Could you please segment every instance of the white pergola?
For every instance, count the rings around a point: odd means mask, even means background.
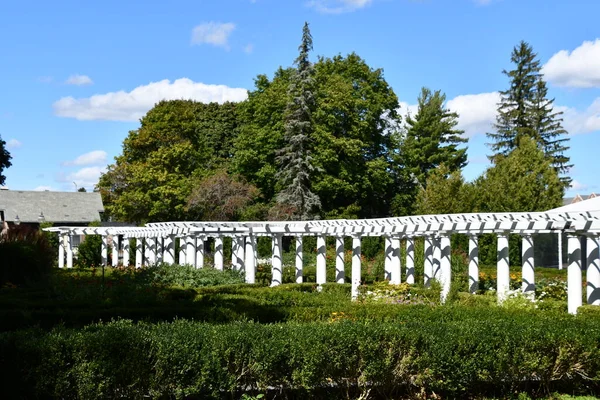
[[[600,211],[555,212],[485,213],[430,215],[373,219],[337,220],[245,222],[170,222],[150,223],[142,227],[53,227],[45,230],[59,233],[60,241],[58,263],[60,268],[73,266],[72,235],[102,235],[102,262],[107,265],[108,237],[112,237],[113,255],[122,252],[121,265],[130,265],[129,239],[119,242],[119,237],[125,239],[136,238],[135,266],[150,265],[158,262],[188,264],[202,269],[204,265],[205,242],[209,237],[215,240],[214,267],[222,271],[224,264],[223,237],[232,237],[232,267],[243,272],[247,283],[254,283],[257,264],[257,237],[266,236],[272,239],[272,287],[282,283],[282,237],[295,237],[296,249],[296,283],[303,282],[303,260],[302,237],[317,236],[316,282],[320,285],[326,283],[326,236],[336,237],[335,282],[344,283],[344,237],[352,237],[352,267],[351,271],[352,297],[357,298],[361,274],[361,238],[367,236],[381,236],[385,238],[385,278],[393,284],[401,283],[403,261],[407,284],[414,284],[415,237],[424,237],[424,283],[427,287],[434,278],[441,283],[443,301],[449,292],[451,279],[451,235],[456,233],[469,235],[469,286],[472,293],[477,290],[479,277],[478,236],[487,233],[497,233],[497,293],[499,302],[507,297],[510,280],[509,270],[508,235],[515,234],[522,235],[522,292],[533,297],[535,288],[533,244],[532,235],[538,233],[567,233],[568,240],[568,312],[575,313],[582,304],[583,260],[586,260],[587,304],[600,305],[600,255],[598,238],[600,234]],[[587,237],[587,255],[582,257],[581,237]],[[406,259],[401,261],[400,248],[403,239],[406,246]],[[180,238],[180,254],[175,254],[175,238]],[[119,265],[119,257],[112,257],[113,266]]]

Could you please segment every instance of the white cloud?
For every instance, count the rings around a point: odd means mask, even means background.
[[[234,30],[236,26],[232,23],[206,22],[194,27],[192,31],[191,44],[194,45],[208,44],[229,49],[228,42],[229,37]]]
[[[586,41],[571,52],[567,50],[562,50],[552,56],[548,62],[543,67],[542,72],[547,80],[558,86],[590,88],[588,87],[600,87],[600,38],[593,41]]]
[[[194,82],[186,77],[174,81],[164,80],[137,87],[129,92],[121,91],[95,95],[88,98],[82,98],[64,97],[53,104],[54,112],[57,116],[74,118],[81,120],[137,121],[160,100],[190,99],[207,103],[209,102],[242,101],[247,98],[247,90],[240,88],[231,88],[224,85],[214,85]]]
[[[253,52],[254,48],[253,44],[249,43],[243,49],[243,51],[247,54],[251,54]]]
[[[470,137],[480,134],[484,134],[491,130],[497,113],[497,104],[500,100],[500,95],[495,91],[490,93],[486,93],[466,95],[462,95],[458,96],[453,99],[448,101],[446,106],[451,110],[459,114],[459,123],[457,127],[465,131],[465,136]]]
[[[22,147],[22,143],[18,140],[13,138],[14,139],[11,139],[6,142],[6,147],[10,150],[18,149],[18,148]]]
[[[95,186],[98,182],[99,178],[102,173],[106,172],[106,167],[93,166],[95,167],[86,167],[68,175],[64,178],[60,179],[60,181],[67,182],[73,182],[79,187],[91,187]]]
[[[37,191],[54,191],[55,189],[50,186],[46,186],[42,185],[43,186],[39,186],[32,190]]]
[[[65,84],[72,85],[80,86],[85,85],[89,85],[94,84],[92,80],[89,76],[76,74],[77,75],[71,75],[65,82]]]
[[[561,106],[555,106],[556,111],[563,111],[564,128],[571,134],[583,134],[600,130],[600,98],[596,98],[592,104],[584,111],[580,111],[574,108]]]
[[[318,12],[328,14],[338,14],[342,13],[355,11],[359,9],[363,8],[372,3],[373,0],[310,0],[307,5],[317,10]]]
[[[64,162],[63,165],[68,166],[75,166],[96,165],[100,164],[101,165],[106,164],[107,160],[107,152],[100,150],[95,150],[78,156],[75,160],[71,161]]]
[[[398,111],[399,115],[401,116],[403,121],[405,121],[408,114],[412,115],[413,116],[417,113],[418,109],[418,105],[416,104],[411,104],[404,102],[399,102],[400,107]]]
[[[589,186],[581,183],[576,180],[573,180],[571,183],[570,189],[574,190],[575,191],[587,191],[589,188]]]

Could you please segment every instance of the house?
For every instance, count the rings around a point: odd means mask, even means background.
[[[592,193],[588,195],[580,195],[578,194],[574,197],[567,197],[563,198],[563,206],[570,205],[568,204],[573,204],[586,200],[595,198],[598,196],[594,193]]]
[[[12,190],[2,187],[0,191],[0,227],[6,222],[9,228],[18,225],[38,228],[41,223],[48,222],[56,226],[86,226],[95,221],[100,221],[104,209],[100,192],[65,192],[43,191],[30,191]],[[75,246],[79,245],[79,238],[75,238]]]

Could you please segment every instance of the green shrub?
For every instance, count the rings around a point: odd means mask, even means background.
[[[26,227],[19,227],[8,230],[7,234],[0,237],[0,288],[6,285],[14,285],[29,284],[41,281],[46,279],[51,271],[57,257],[51,246],[45,233],[38,230],[30,229]]]
[[[174,264],[161,263],[150,266],[147,266],[137,270],[132,268],[115,271],[115,276],[119,277],[122,271],[134,271],[136,276],[136,280],[142,283],[161,286],[173,286],[185,288],[197,288],[209,286],[226,285],[244,283],[244,277],[241,272],[228,269],[222,271],[207,267],[203,268],[195,268],[195,266]]]

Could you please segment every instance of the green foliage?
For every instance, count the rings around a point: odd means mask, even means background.
[[[0,288],[6,285],[15,285],[30,284],[46,280],[56,260],[56,255],[51,246],[45,233],[38,230],[30,229],[26,227],[13,227],[7,231],[5,235],[0,236]]]
[[[204,268],[198,269],[190,265],[183,265],[162,263],[143,268],[137,273],[138,279],[142,282],[147,282],[155,285],[164,286],[174,286],[186,288],[196,288],[210,286],[238,284],[244,283],[244,277],[240,272],[231,270],[220,271],[212,268]]]
[[[3,175],[3,171],[11,166],[12,164],[10,161],[12,157],[6,148],[6,142],[0,137],[0,185],[3,185],[5,181],[5,175]]]
[[[79,268],[100,267],[102,263],[102,257],[101,253],[102,243],[102,235],[87,235],[83,241],[80,244],[77,251],[77,258],[76,263]],[[100,226],[100,221],[96,221],[89,224],[89,227]]]
[[[430,172],[425,187],[421,187],[416,198],[416,213],[420,215],[427,214],[437,214],[468,213],[473,211],[475,201],[474,196],[475,189],[472,184],[464,182],[462,175],[459,170],[452,172],[444,163]]]

